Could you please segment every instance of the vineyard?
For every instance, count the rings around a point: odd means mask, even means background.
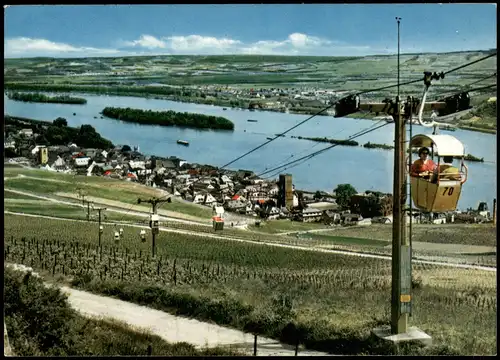
[[[390,274],[390,261],[338,255],[259,245],[205,237],[161,232],[157,239],[157,257],[151,259],[150,240],[140,242],[137,229],[123,225],[124,235],[117,243],[113,240],[113,228],[106,229],[99,248],[95,224],[82,222],[65,222],[5,215],[4,261],[11,263],[20,263],[57,275],[70,276],[75,286],[92,291],[207,320],[241,329],[254,331],[266,336],[290,340],[284,329],[292,322],[301,330],[301,341],[310,348],[347,354],[363,352],[358,347],[373,351],[366,340],[371,328],[389,320]],[[492,354],[496,352],[496,273],[471,270],[447,268],[424,264],[414,264],[414,312],[411,322],[433,336],[435,343],[446,344],[452,352],[463,354]],[[468,334],[479,331],[484,335],[480,343],[470,339]]]

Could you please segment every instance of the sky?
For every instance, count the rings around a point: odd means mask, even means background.
[[[43,56],[68,58],[73,57],[99,57],[142,55],[212,55],[233,54],[336,56],[358,56],[397,53],[397,23],[394,17],[401,17],[400,33],[401,53],[464,51],[496,48],[496,4],[485,4],[229,4],[147,5],[15,5],[4,8],[4,58],[13,58]]]

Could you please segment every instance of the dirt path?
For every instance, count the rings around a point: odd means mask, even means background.
[[[378,255],[359,252],[352,252],[340,250],[325,249],[318,247],[305,247],[294,245],[290,245],[278,243],[271,243],[251,240],[227,236],[222,236],[217,234],[199,233],[195,231],[174,229],[160,227],[160,231],[166,232],[177,233],[201,237],[235,241],[236,242],[250,243],[263,246],[268,246],[281,247],[305,251],[322,252],[350,256],[355,256],[365,258],[381,259],[391,261],[392,256]],[[450,262],[445,262],[446,257],[441,257],[442,261],[436,261],[417,259],[413,259],[412,262],[424,264],[439,265],[447,267],[471,269],[496,272],[496,267],[483,266],[477,265],[462,264]],[[52,219],[63,221],[69,221],[78,222],[76,221],[87,222],[82,220],[67,219],[40,215],[36,215],[4,211],[5,214],[10,214],[20,216],[34,217]],[[128,224],[129,227],[144,228],[149,228],[145,226]],[[103,224],[112,224],[114,223],[103,222]]]
[[[249,355],[253,355],[254,335],[237,330],[188,318],[176,316],[144,306],[138,305],[113,298],[97,295],[84,291],[78,290],[63,286],[61,288],[62,292],[68,295],[68,301],[70,306],[85,316],[99,318],[111,318],[119,320],[137,328],[149,331],[170,343],[185,342],[189,343],[200,349],[207,347],[226,346],[240,349]],[[263,337],[257,337],[257,355],[266,356],[294,356],[295,352],[293,346],[282,344],[279,341]],[[299,349],[299,356],[328,356],[329,354],[315,351]],[[25,272],[34,270],[30,268],[16,264],[7,264],[9,266]],[[34,273],[35,277],[39,275]]]
[[[82,204],[73,202],[56,199],[46,196],[36,195],[28,192],[22,191],[6,188],[4,190],[15,193],[27,196],[34,197],[33,198],[60,204],[79,207],[84,207]],[[150,212],[146,208],[142,211],[125,210],[109,207],[107,211],[131,215],[141,216],[143,217]],[[164,217],[160,216],[160,220],[166,220],[180,222],[188,224],[205,225],[197,221],[193,221],[182,219],[176,218],[172,216]],[[121,203],[124,207],[126,204]],[[75,201],[77,198],[75,194]],[[17,199],[11,199],[14,200],[19,200]],[[210,225],[206,224],[208,226],[212,226]],[[95,203],[98,204],[98,202]]]
[[[198,320],[179,317],[157,310],[112,298],[97,295],[66,287],[61,288],[68,296],[68,300],[72,307],[84,315],[94,317],[109,317],[121,320],[133,326],[148,330],[169,342],[187,342],[199,348],[207,347],[226,346],[233,348],[241,348],[249,354],[253,354],[254,336],[251,334],[213,324],[198,321]],[[257,341],[258,355],[266,356],[294,355],[293,347],[282,344],[275,340],[258,336]],[[299,355],[329,355],[324,353],[305,351],[301,351]]]
[[[86,200],[99,204],[122,208],[131,209],[128,211],[133,211],[141,213],[150,213],[151,207],[140,205],[133,205],[113,200],[90,196],[86,196]],[[197,217],[163,209],[158,209],[158,214],[163,215],[170,218],[174,218],[181,219],[192,222],[201,223],[204,219],[199,218]],[[70,193],[58,192],[53,195],[57,196],[76,200],[80,200],[79,199],[78,195]],[[212,219],[205,219],[205,223],[210,223]]]
[[[5,320],[4,322],[4,356],[15,356],[10,345],[8,335]]]

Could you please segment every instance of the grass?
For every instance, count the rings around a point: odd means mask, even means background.
[[[139,197],[143,198],[152,196],[163,197],[165,194],[158,190],[122,180],[91,176],[91,177],[49,172],[42,170],[19,168],[4,168],[5,175],[11,177],[6,184],[11,189],[48,195],[52,195],[63,192],[76,194],[79,188],[89,196],[123,202],[125,206],[123,206],[128,208],[130,204],[136,204]],[[194,204],[188,203],[174,197],[172,203],[163,206],[163,209],[184,214],[189,215],[206,220],[211,218],[212,214],[212,210],[206,207]],[[19,175],[23,175],[27,177],[23,177],[15,178]]]
[[[432,225],[421,225],[417,224],[412,226],[413,237],[412,241],[447,244],[473,245],[490,246],[496,246],[496,228],[490,224],[448,224],[440,226]],[[356,238],[391,241],[392,237],[392,226],[374,224],[368,227],[362,227],[340,228],[322,233],[323,235],[338,236],[346,236]]]
[[[4,198],[7,199],[18,199],[29,200],[33,200],[34,198],[30,196],[16,193],[12,192],[7,189],[4,189]]]
[[[324,253],[303,251],[223,240],[161,232],[157,239],[158,257],[154,261],[149,256],[150,242],[141,243],[135,230],[124,226],[125,235],[118,245],[114,243],[111,229],[105,229],[102,256],[96,246],[95,225],[27,218],[5,215],[5,245],[8,262],[20,262],[32,267],[52,270],[53,254],[57,254],[56,273],[64,273],[74,278],[74,285],[94,292],[116,297],[171,312],[211,321],[293,343],[291,330],[295,325],[302,343],[310,348],[342,354],[387,353],[388,349],[379,347],[370,340],[369,333],[372,328],[388,322],[391,281],[391,261]],[[496,353],[496,273],[423,264],[413,264],[413,315],[410,323],[431,335],[436,345],[426,351],[426,355],[441,352],[468,355],[490,355]],[[469,335],[481,332],[481,341],[475,340]],[[19,240],[22,235],[29,239],[26,246]],[[412,348],[410,354],[423,354],[420,350]],[[52,240],[52,244],[41,244],[42,240]],[[28,242],[35,237],[38,242]],[[125,273],[121,272],[127,262]]]
[[[151,355],[174,356],[235,355],[239,353],[220,348],[199,350],[187,343],[168,343],[158,336],[149,333],[143,330],[134,329],[124,323],[111,319],[102,319],[86,318],[71,309],[66,297],[57,289],[45,288],[41,279],[4,267],[4,296],[5,317],[10,343],[16,356],[95,356],[132,355],[139,356],[148,355],[148,348],[151,347]]]
[[[312,223],[306,223],[287,220],[273,220],[271,221],[262,221],[259,226],[253,225],[249,225],[249,229],[254,231],[272,234],[277,234],[285,232],[300,231],[304,231],[328,228],[322,224]]]
[[[48,216],[72,219],[81,220],[87,220],[87,208],[85,207],[65,205],[42,200],[35,199],[31,197],[25,199],[13,199],[14,201],[7,199],[4,203],[4,210],[14,212]],[[140,216],[135,216],[126,214],[116,213],[111,211],[103,212],[102,221],[129,221],[133,222],[146,220],[148,215]],[[95,210],[91,210],[90,215],[92,221],[97,221],[98,217],[98,212]],[[21,201],[15,201],[18,200],[26,200],[31,202]]]
[[[391,244],[387,241],[381,240],[376,240],[364,238],[348,237],[337,236],[317,234],[313,233],[307,233],[305,234],[300,234],[299,237],[309,238],[322,241],[327,244],[328,243],[346,244],[361,245],[378,246],[383,247]]]

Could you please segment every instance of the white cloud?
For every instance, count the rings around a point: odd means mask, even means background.
[[[240,41],[227,38],[220,38],[196,35],[190,35],[188,36],[173,36],[164,38],[168,43],[170,49],[174,52],[191,53],[195,54],[200,51],[204,52],[208,51],[215,54],[219,51],[237,48],[241,43]]]
[[[106,49],[90,47],[81,47],[65,43],[59,43],[48,40],[23,37],[5,39],[5,57],[23,57],[44,56],[67,57],[106,56],[157,55],[178,54],[197,55],[238,54],[273,55],[306,55],[329,56],[360,56],[374,54],[382,54],[395,53],[395,49],[387,47],[349,44],[341,41],[317,37],[301,33],[293,33],[283,39],[265,39],[252,42],[245,42],[227,37],[216,37],[199,35],[195,34],[182,36],[166,36],[158,38],[151,35],[143,34],[138,39],[130,41],[118,40],[112,44],[112,48]],[[410,49],[401,49],[404,52]]]
[[[346,46],[339,46],[340,42],[321,38],[300,33],[293,33],[283,40],[261,40],[251,43],[243,43],[242,41],[225,37],[220,38],[193,34],[185,36],[175,36],[163,37],[159,39],[149,35],[142,35],[139,40],[121,42],[121,47],[141,47],[150,49],[159,48],[167,50],[173,54],[198,54],[202,55],[217,54],[266,54],[289,55],[316,55],[318,51],[326,55],[335,55],[335,50],[340,47],[343,50],[365,50],[370,48],[364,47],[359,49],[355,47],[347,49]]]
[[[119,53],[119,51],[114,49],[102,49],[90,47],[77,47],[63,43],[58,43],[43,39],[37,39],[22,37],[5,39],[4,50],[4,57],[19,57],[42,56],[59,56],[63,57],[86,56],[111,56]]]
[[[163,48],[167,47],[166,46],[165,42],[162,41],[153,36],[149,35],[143,35],[137,40],[131,41],[127,41],[123,43],[124,47],[131,46],[133,47],[138,46],[150,49]]]

